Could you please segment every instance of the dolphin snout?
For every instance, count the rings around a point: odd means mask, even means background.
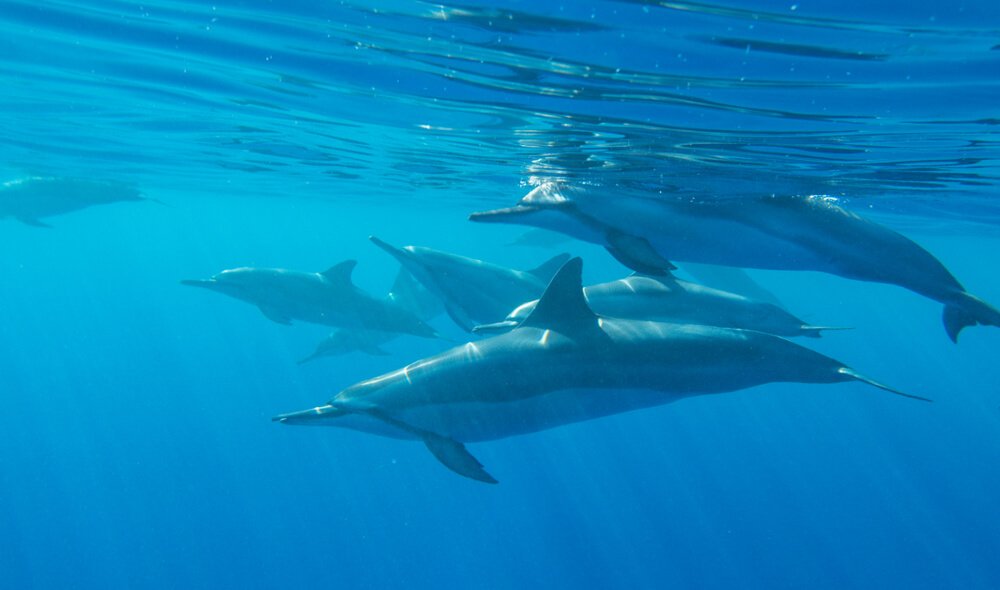
[[[503,222],[506,218],[526,215],[540,211],[540,207],[520,204],[508,208],[504,208],[471,213],[468,220],[475,222]]]
[[[200,287],[205,288],[210,288],[217,282],[213,279],[200,279],[192,280],[186,279],[180,281],[180,284],[188,286]]]

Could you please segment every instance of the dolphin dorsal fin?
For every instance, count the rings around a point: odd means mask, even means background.
[[[549,281],[555,274],[566,262],[571,256],[566,253],[561,253],[553,257],[527,272],[544,281]]]
[[[563,332],[576,332],[597,326],[597,316],[589,306],[584,296],[582,284],[582,261],[578,256],[566,262],[554,276],[533,310],[518,327],[532,327],[546,329],[556,329]]]
[[[352,273],[357,264],[357,260],[347,260],[337,264],[321,273],[324,277],[333,282],[351,284]]]

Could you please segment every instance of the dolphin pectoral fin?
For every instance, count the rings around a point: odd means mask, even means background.
[[[379,346],[374,344],[370,344],[366,345],[362,345],[358,349],[367,354],[374,356],[390,356],[391,354],[387,351]]]
[[[926,402],[934,402],[931,399],[902,392],[866,377],[847,367],[840,367],[837,372],[853,380],[859,381],[893,394],[908,398]]]
[[[40,228],[52,229],[52,226],[43,222],[36,218],[19,217],[18,220],[27,225]]]
[[[285,325],[292,325],[292,320],[288,315],[276,310],[276,309],[264,306],[258,306],[261,312],[269,319],[277,323]]]
[[[650,244],[646,239],[616,231],[609,231],[606,236],[607,243],[606,248],[610,254],[627,267],[639,272],[652,275],[663,274],[663,271],[672,271],[678,268],[669,261],[662,257]]]
[[[942,318],[947,333],[951,340],[956,344],[960,333],[966,326],[981,325],[990,325],[1000,327],[1000,311],[974,296],[966,292],[961,292],[962,297],[959,303],[946,303]]]
[[[392,417],[377,409],[369,408],[362,411],[390,425],[420,438],[431,453],[446,467],[459,475],[481,482],[495,484],[499,482],[483,468],[481,463],[467,450],[463,444],[453,439],[412,425]]]
[[[438,435],[428,434],[423,437],[423,441],[428,449],[445,467],[462,476],[485,483],[495,484],[499,482],[489,474],[478,460],[466,449],[465,445],[453,439]]]
[[[472,332],[475,326],[475,322],[470,321],[465,315],[464,313],[450,305],[445,304],[445,310],[447,314],[452,320],[456,324],[463,330],[467,332]]]

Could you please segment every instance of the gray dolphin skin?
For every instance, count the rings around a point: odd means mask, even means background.
[[[54,177],[29,177],[0,184],[0,218],[14,218],[28,225],[47,228],[52,227],[41,220],[97,205],[128,201],[139,201],[148,200],[133,186],[122,182],[78,179]]]
[[[289,324],[294,320],[351,329],[406,333],[429,338],[437,337],[436,331],[406,308],[388,301],[376,299],[353,284],[351,276],[357,261],[347,260],[321,273],[269,268],[241,268],[226,270],[208,280],[184,280],[181,284],[209,289],[256,305],[266,317],[278,323]]]
[[[634,275],[619,280],[586,287],[582,290],[590,308],[601,316],[625,319],[663,321],[755,330],[781,336],[804,336],[819,337],[821,330],[834,328],[811,326],[778,306],[679,279],[670,274],[656,276]],[[475,333],[510,330],[528,317],[537,304],[536,300],[521,304],[510,313],[504,321],[475,327]]]
[[[548,282],[563,263],[569,258],[568,254],[556,255],[533,270],[521,271],[474,259],[424,247],[410,246],[397,248],[373,236],[369,239],[397,260],[418,281],[430,292],[439,297],[447,313],[458,326],[469,332],[477,325],[502,320],[512,308],[523,302],[538,298],[544,290]]]
[[[1000,326],[1000,311],[969,293],[934,256],[903,235],[842,208],[830,197],[763,197],[736,201],[714,200],[697,201],[627,195],[601,195],[599,189],[571,187],[548,182],[535,188],[514,207],[471,214],[472,221],[522,224],[559,231],[593,243],[604,245],[619,261],[640,272],[654,273],[674,268],[669,260],[762,269],[820,271],[853,279],[897,285],[944,304],[943,323],[949,336],[955,343],[963,327],[978,324]]]
[[[772,382],[830,383],[859,381],[896,394],[919,399],[872,381],[839,362],[776,336],[747,330],[603,318],[594,314],[583,297],[580,258],[572,259],[556,274],[532,313],[512,332],[463,345],[344,389],[323,406],[277,416],[273,420],[288,424],[339,426],[395,438],[421,440],[439,461],[456,473],[481,482],[497,483],[463,444],[504,438],[614,414],[666,404],[688,396],[728,392]]]
[[[339,329],[328,335],[317,347],[311,355],[300,360],[299,365],[322,358],[338,356],[354,352],[362,352],[370,355],[381,356],[390,355],[380,346],[395,339],[400,334],[360,329],[351,330]],[[410,273],[401,267],[394,283],[386,297],[388,302],[402,307],[413,313],[422,320],[427,321],[438,315],[442,309],[440,301],[415,280]]]

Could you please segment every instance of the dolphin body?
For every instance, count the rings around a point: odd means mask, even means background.
[[[30,226],[49,228],[43,219],[93,206],[123,201],[136,201],[149,200],[131,185],[122,182],[75,179],[55,177],[29,177],[0,184],[0,218],[12,217]]]
[[[348,260],[320,273],[268,268],[241,268],[226,270],[208,280],[184,280],[181,284],[205,288],[254,304],[271,320],[283,324],[290,324],[293,320],[351,329],[406,333],[429,338],[438,337],[434,330],[410,311],[390,301],[376,299],[353,284],[351,277],[356,261]]]
[[[719,200],[695,201],[626,195],[603,198],[591,191],[548,182],[533,189],[514,207],[471,214],[472,221],[517,223],[559,231],[593,243],[604,245],[618,260],[637,271],[654,273],[674,269],[670,260],[762,269],[820,271],[858,280],[894,284],[944,304],[943,323],[950,338],[956,342],[963,327],[976,324],[1000,326],[1000,311],[970,294],[935,257],[907,237],[838,206],[832,199],[818,196],[800,197],[764,197],[733,202]]]
[[[602,316],[626,319],[687,323],[754,330],[782,336],[804,336],[819,337],[822,330],[831,328],[811,326],[778,306],[679,279],[668,273],[660,276],[633,275],[619,280],[586,287],[582,290],[589,306],[596,313]],[[507,330],[517,326],[530,315],[537,304],[537,300],[524,303],[513,310],[504,321],[475,327],[477,333]]]
[[[552,277],[562,264],[569,258],[568,254],[557,255],[532,270],[521,271],[470,258],[423,247],[407,246],[399,249],[373,236],[371,241],[399,261],[402,266],[430,292],[440,298],[447,313],[458,326],[470,332],[475,326],[503,319],[511,309],[522,303],[539,297]]]
[[[422,440],[438,460],[458,474],[486,483],[497,482],[468,451],[463,443],[493,440],[628,411],[665,404],[689,396],[727,392],[772,382],[830,383],[860,381],[903,396],[911,397],[868,379],[839,362],[776,336],[747,330],[605,318],[595,315],[583,298],[580,258],[572,259],[557,273],[531,314],[514,331],[477,342],[471,342],[344,389],[323,406],[274,417],[281,423],[339,426],[395,438]]]

